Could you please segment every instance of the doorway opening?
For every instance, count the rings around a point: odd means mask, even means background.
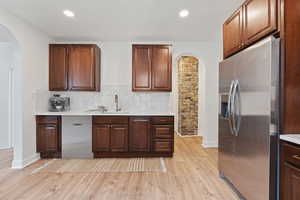
[[[178,79],[177,77],[178,83],[178,133],[183,136],[187,136],[198,135],[198,107],[199,103],[198,101],[199,97],[198,92],[199,94],[199,60],[192,56],[181,56],[178,62]]]
[[[16,112],[15,105],[16,99],[14,98],[15,94],[21,93],[20,91],[16,91],[15,73],[17,64],[19,61],[19,52],[18,43],[13,34],[4,26],[0,24],[0,89],[1,93],[0,98],[0,114],[1,112],[0,121],[0,125],[1,129],[0,134],[0,166],[10,167],[13,159],[14,149],[14,133],[17,128],[16,126],[21,123],[15,123],[15,117],[14,112]]]

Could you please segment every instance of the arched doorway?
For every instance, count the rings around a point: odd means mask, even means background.
[[[0,88],[1,92],[0,99],[0,125],[1,129],[0,134],[0,148],[1,154],[0,161],[0,165],[6,167],[10,167],[13,157],[13,151],[15,134],[15,130],[20,129],[19,125],[21,124],[21,121],[15,122],[18,117],[20,120],[20,116],[17,117],[14,113],[16,112],[20,113],[16,107],[16,101],[15,95],[21,93],[20,88],[17,84],[17,82],[19,86],[21,80],[16,80],[15,73],[19,67],[19,47],[18,42],[12,33],[4,26],[0,24]]]
[[[199,60],[192,56],[181,56],[178,62],[178,78],[177,76],[178,84],[178,130],[179,134],[183,136],[190,135],[198,135],[198,121],[199,89]]]

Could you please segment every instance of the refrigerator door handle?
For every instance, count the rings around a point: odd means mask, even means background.
[[[237,117],[236,122],[235,130],[236,134],[234,135],[238,136],[241,124],[242,115],[241,114],[241,101],[240,88],[240,84],[238,80],[236,80],[236,91],[235,93],[237,101],[236,100],[237,104],[235,108],[237,108],[237,112],[235,112],[234,116]]]
[[[235,113],[236,95],[236,89],[237,83],[236,85],[236,80],[234,80],[233,90],[232,95],[231,110],[232,114],[231,113],[232,119],[232,125],[233,135],[237,136],[236,135],[236,122]]]
[[[233,81],[232,79],[229,92],[228,103],[228,109],[227,107],[228,115],[229,127],[232,135],[234,135],[233,124],[233,119],[232,104],[233,90],[235,83],[234,79]]]
[[[240,85],[238,80],[235,80],[234,89],[233,88],[232,106],[232,117],[233,131],[235,136],[238,136],[239,131],[241,122],[241,106],[240,89]]]

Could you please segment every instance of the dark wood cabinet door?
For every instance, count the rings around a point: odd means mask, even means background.
[[[61,45],[51,44],[49,47],[49,90],[52,91],[61,91],[68,90],[68,46],[66,45]]]
[[[110,151],[113,152],[127,152],[128,150],[128,126],[126,125],[111,125],[110,140]]]
[[[69,89],[71,90],[82,91],[94,91],[96,90],[95,77],[96,79],[95,56],[95,49],[94,45],[71,45],[69,55]]]
[[[170,46],[156,45],[158,46],[153,46],[152,53],[152,67],[151,65],[152,72],[152,82],[151,86],[153,91],[171,91],[172,87],[172,57],[171,50]]]
[[[37,127],[37,152],[58,152],[59,150],[59,137],[58,128],[56,124],[38,124]]]
[[[92,142],[92,146],[93,152],[109,152],[110,150],[110,125],[100,125],[96,124],[98,125],[93,125]]]
[[[284,16],[281,20],[281,48],[281,66],[283,87],[282,94],[283,120],[282,127],[284,134],[300,134],[300,103],[299,99],[300,93],[300,59],[299,55],[300,49],[300,11],[300,0],[285,0],[281,1],[282,7],[284,10]]]
[[[143,45],[133,45],[133,50],[132,54],[133,58],[132,65],[133,65],[132,74],[132,90],[135,91],[150,91],[151,89],[151,57],[152,47],[149,45],[141,46]]]
[[[243,39],[247,45],[254,42],[266,36],[277,29],[277,0],[249,0],[245,2],[244,7],[244,28]]]
[[[153,142],[153,151],[156,152],[165,152],[172,153],[174,150],[173,145],[173,141],[171,140],[165,140],[159,139],[155,139]]]
[[[298,168],[286,162],[285,162],[282,167],[284,168],[283,171],[284,176],[282,181],[281,188],[281,200],[299,200],[300,198],[300,165],[299,168]]]
[[[149,152],[150,150],[150,119],[146,117],[131,117],[130,120],[130,135],[129,150],[132,152]]]
[[[153,135],[153,137],[158,138],[163,138],[172,139],[174,136],[174,129],[173,125],[152,125]]]
[[[240,8],[223,24],[223,44],[224,58],[228,57],[242,48],[242,44],[243,24],[243,10],[244,9]]]

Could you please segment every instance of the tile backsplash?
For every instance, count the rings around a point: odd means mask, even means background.
[[[119,107],[125,112],[157,112],[161,113],[163,112],[172,113],[172,97],[171,93],[159,92],[131,92],[131,86],[126,85],[118,86],[106,85],[102,85],[101,92],[54,92],[44,91],[40,90],[35,92],[35,105],[36,112],[43,112],[47,111],[48,107],[48,98],[54,94],[60,94],[64,96],[70,97],[71,101],[71,111],[84,111],[97,108],[97,106],[106,106],[110,112],[115,110],[114,96],[116,93],[119,97]]]

